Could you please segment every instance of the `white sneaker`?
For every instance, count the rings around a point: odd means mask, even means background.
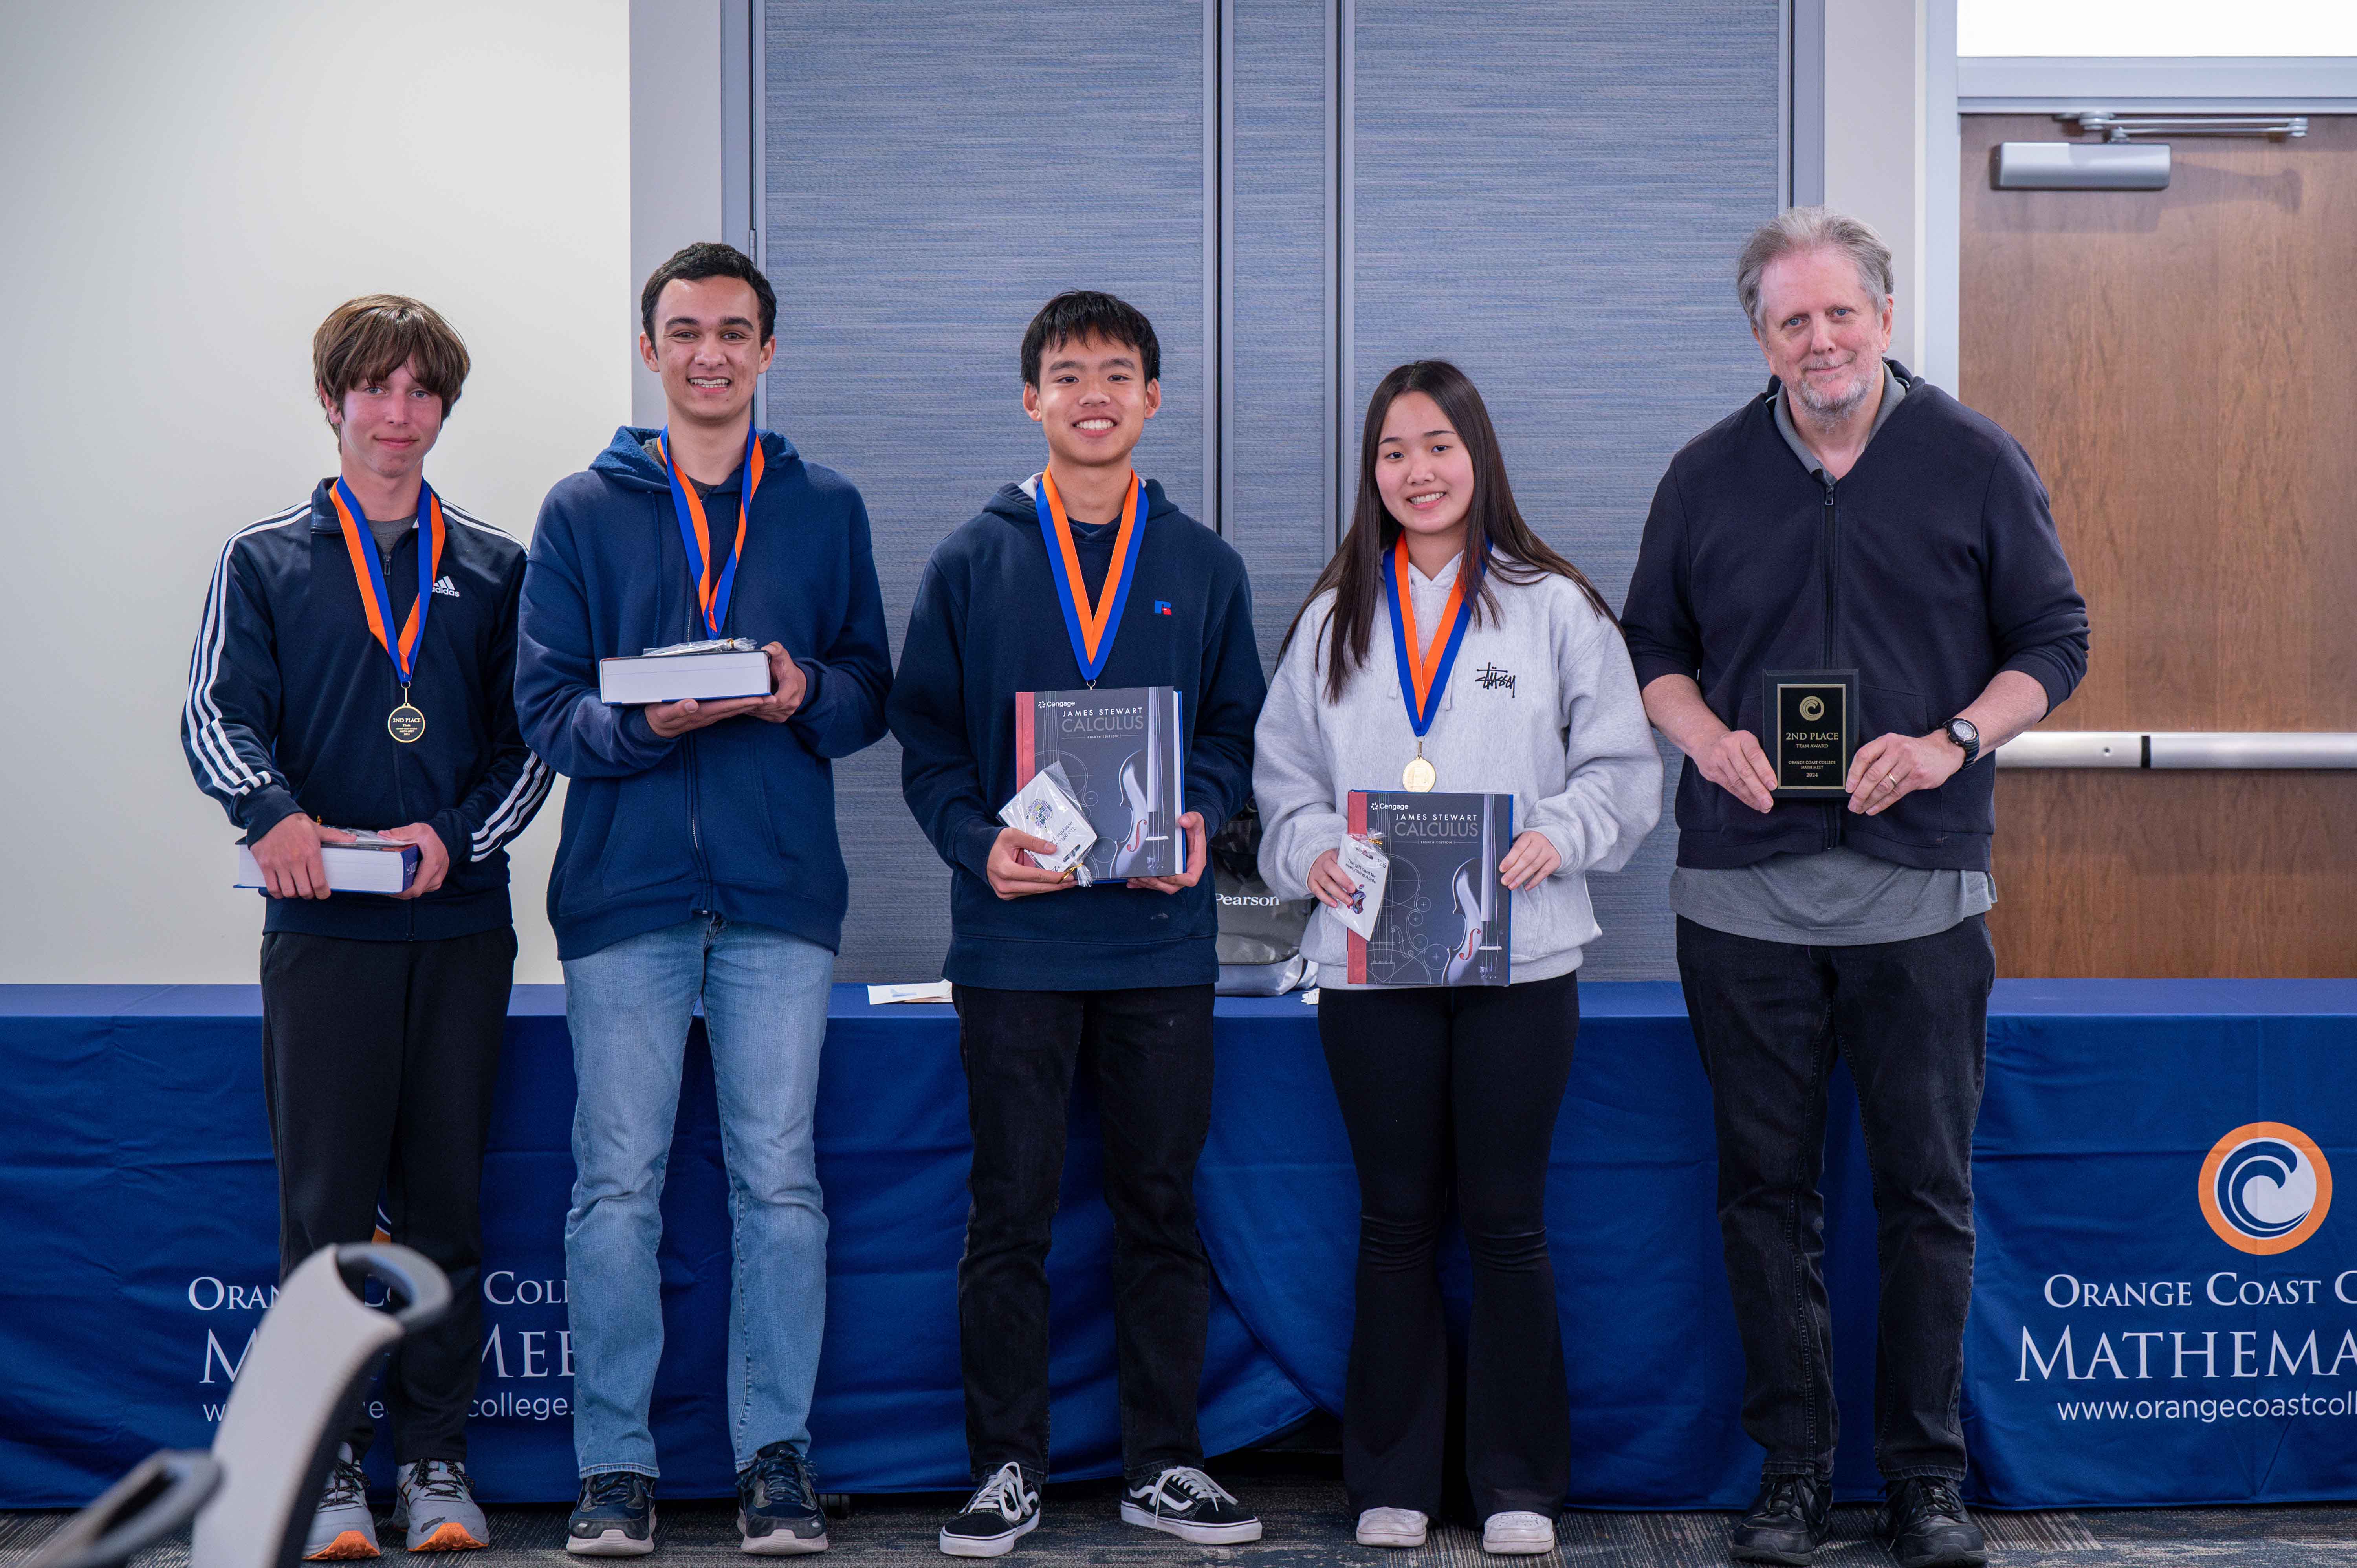
[[[1551,1552],[1557,1544],[1553,1519],[1533,1512],[1517,1510],[1494,1514],[1485,1521],[1481,1547],[1486,1553],[1507,1555],[1536,1555]]]
[[[1364,1510],[1359,1517],[1356,1530],[1356,1542],[1363,1547],[1417,1548],[1426,1543],[1428,1520],[1423,1511],[1380,1506]]]

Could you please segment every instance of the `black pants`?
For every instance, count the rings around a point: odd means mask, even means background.
[[[1971,1295],[1974,1247],[1970,1156],[1984,1079],[1986,1004],[1994,977],[1994,952],[1981,916],[1932,936],[1882,944],[1805,947],[1727,934],[1679,918],[1678,957],[1689,1014],[1713,1092],[1718,1160],[1718,1209],[1726,1264],[1747,1362],[1743,1424],[1766,1451],[1768,1474],[1830,1473],[1838,1435],[1823,1258],[1822,1169],[1828,1079],[1837,1055],[1848,1064],[1857,1087],[1876,1206],[1879,1274],[1874,1447],[1884,1477],[1964,1477],[1967,1461],[1959,1416],[1963,1334]]]
[[[1114,1293],[1124,1469],[1133,1482],[1174,1465],[1200,1465],[1197,1407],[1209,1314],[1209,1267],[1196,1226],[1192,1178],[1208,1131],[1211,1096],[1213,987],[1207,985],[1070,993],[954,988],[974,1148],[966,1245],[958,1273],[961,1341],[969,1455],[977,1480],[1012,1459],[1037,1483],[1048,1476],[1049,1391],[1048,1255],[1065,1151],[1067,1115],[1076,1067],[1083,1052],[1092,1059],[1104,1145],[1103,1189],[1114,1225]]]
[[[1453,1189],[1472,1262],[1473,1295],[1465,1380],[1465,1460],[1476,1517],[1522,1509],[1553,1516],[1569,1489],[1568,1394],[1544,1205],[1549,1157],[1579,1020],[1576,973],[1510,986],[1321,992],[1318,1030],[1355,1157],[1361,1205],[1356,1310],[1344,1404],[1344,1476],[1353,1513],[1380,1506],[1441,1513],[1448,1382],[1448,1348],[1436,1258]]]
[[[511,927],[468,936],[415,942],[356,940],[286,932],[264,936],[261,961],[265,1088],[279,1181],[281,1280],[322,1246],[371,1240],[382,1193],[390,1236],[436,1263],[448,1277],[453,1305],[444,1320],[408,1337],[396,1348],[384,1380],[399,1463],[466,1458],[464,1423],[475,1392],[480,1342],[480,1173],[517,944]],[[364,1411],[347,1440],[364,1453],[373,1431]]]

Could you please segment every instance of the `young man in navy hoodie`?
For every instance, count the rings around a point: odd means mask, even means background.
[[[378,294],[339,305],[314,336],[316,392],[338,441],[339,469],[298,504],[233,534],[215,567],[193,656],[180,729],[196,782],[243,829],[267,893],[261,963],[264,1081],[279,1187],[282,1277],[325,1246],[371,1240],[384,1193],[392,1236],[440,1265],[451,1283],[452,1311],[404,1342],[384,1379],[398,1456],[395,1519],[412,1552],[482,1548],[490,1537],[463,1466],[479,1353],[480,1171],[516,950],[505,849],[544,801],[551,778],[520,735],[511,693],[523,547],[439,498],[421,472],[469,369],[466,348],[440,315],[415,299]],[[359,1459],[372,1434],[364,1413],[348,1434],[311,1520],[307,1558],[374,1558],[380,1550]],[[321,846],[351,842],[347,829],[371,829],[417,847],[415,879],[398,896],[329,891]]]
[[[1196,1229],[1191,1184],[1211,1113],[1215,915],[1205,841],[1248,798],[1254,727],[1265,693],[1244,569],[1235,551],[1132,471],[1130,454],[1160,403],[1158,345],[1147,318],[1113,295],[1075,290],[1048,302],[1022,339],[1023,408],[1047,435],[1048,470],[1005,487],[935,550],[919,587],[889,709],[910,810],[952,870],[952,943],[943,967],[957,1005],[974,1146],[970,1219],[958,1284],[968,1444],[977,1491],[939,1538],[949,1555],[997,1556],[1035,1526],[1049,1459],[1048,1254],[1073,1073],[1083,1052],[1092,1060],[1104,1123],[1106,1197],[1116,1226],[1115,1305],[1127,1520],[1207,1545],[1258,1540],[1260,1522],[1204,1473],[1195,1411],[1209,1311],[1209,1266]],[[1182,874],[1082,888],[1024,858],[1052,844],[1000,824],[996,811],[1016,791],[1017,693],[1103,685],[1176,687],[1182,695],[1186,864]],[[1093,646],[1083,622],[1104,619]],[[1082,582],[1058,585],[1075,564]]]
[[[806,1428],[824,1318],[826,1226],[816,1174],[812,1124],[833,962],[846,905],[847,877],[836,834],[831,764],[881,737],[890,662],[866,511],[853,485],[752,424],[755,387],[774,349],[775,295],[763,274],[732,247],[691,244],[657,269],[642,290],[641,358],[662,380],[668,419],[663,430],[624,427],[588,468],[558,483],[543,506],[523,595],[516,698],[525,731],[570,783],[548,906],[564,965],[578,1090],[573,1140],[577,1176],[565,1228],[576,1373],[575,1441],[583,1484],[566,1546],[579,1555],[640,1555],[653,1550],[652,1484],[659,1472],[648,1411],[662,1341],[659,1205],[693,1009],[702,1003],[711,1047],[734,1217],[728,1398],[745,1551],[770,1555],[817,1552],[828,1545]],[[773,692],[763,697],[610,707],[599,700],[598,659],[719,637],[745,637],[767,648]]]

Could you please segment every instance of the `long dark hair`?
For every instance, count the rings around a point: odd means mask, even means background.
[[[1339,703],[1350,676],[1368,661],[1377,602],[1383,593],[1383,564],[1402,531],[1382,500],[1375,476],[1382,429],[1392,403],[1403,393],[1421,392],[1435,401],[1465,446],[1475,476],[1464,556],[1458,569],[1472,597],[1471,611],[1476,624],[1499,613],[1491,580],[1493,574],[1516,585],[1533,583],[1552,573],[1576,582],[1597,612],[1611,624],[1619,624],[1601,595],[1578,568],[1545,543],[1526,523],[1512,497],[1493,425],[1479,392],[1461,370],[1447,360],[1426,360],[1403,364],[1386,374],[1372,395],[1364,420],[1358,488],[1351,526],[1288,628],[1282,649],[1289,645],[1312,601],[1329,588],[1337,591],[1327,645],[1326,701]]]

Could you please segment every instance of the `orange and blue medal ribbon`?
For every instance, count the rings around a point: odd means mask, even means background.
[[[716,575],[710,530],[700,494],[673,462],[667,429],[660,436],[659,443],[691,572],[696,581],[700,615],[708,639],[721,639],[735,577],[748,530],[749,508],[764,472],[765,456],[759,443],[760,431],[748,427],[746,456],[741,470],[738,515],[733,547]]]
[[[1404,532],[1384,562],[1384,576],[1400,684],[1414,733],[1420,743],[1432,725],[1470,617],[1466,613],[1465,592],[1469,564],[1462,561],[1442,613],[1441,622],[1427,650],[1419,639],[1411,594],[1404,590],[1409,562]]]
[[[1109,657],[1125,609],[1139,553],[1136,527],[1142,508],[1142,483],[1134,472],[1123,505],[1113,556],[1096,603],[1091,604],[1068,515],[1051,474],[1043,471],[1035,501],[1039,521],[1050,562],[1060,603],[1075,658],[1085,682],[1092,687]]]
[[[330,494],[355,575],[366,620],[371,634],[391,658],[403,693],[403,708],[409,707],[408,696],[422,643],[446,537],[446,523],[439,498],[421,479],[418,510],[417,589],[415,598],[397,637],[393,635],[392,600],[378,553],[366,533],[364,515],[358,500],[340,476],[333,484]],[[414,734],[403,736],[396,726],[398,738],[414,739]]]

